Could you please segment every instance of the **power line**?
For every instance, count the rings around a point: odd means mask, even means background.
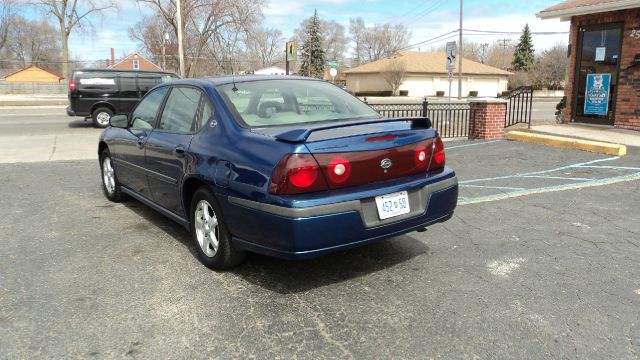
[[[403,22],[403,18],[406,18],[407,16],[412,17],[416,10],[417,10],[423,6],[425,4],[419,4],[411,9],[411,10],[398,16],[395,16],[395,15],[387,17],[383,23],[394,23]],[[435,1],[439,1],[437,0],[432,0]]]
[[[404,21],[404,25],[409,25],[423,18],[431,13],[443,5],[448,1],[446,0],[439,0],[439,1],[435,3],[431,6],[428,8]]]
[[[520,32],[498,31],[486,30],[464,29],[465,32],[483,33],[479,35],[492,35],[490,34],[499,35],[519,35],[523,34]],[[532,35],[556,35],[567,34],[570,32],[531,32]],[[475,35],[473,34],[467,34],[470,35]]]
[[[452,34],[457,34],[459,30],[457,29],[437,36],[423,41],[406,46],[402,48],[398,49],[398,51],[406,50],[417,47],[417,46],[428,45],[435,40],[445,40],[445,39],[439,39],[441,38],[449,36]]]

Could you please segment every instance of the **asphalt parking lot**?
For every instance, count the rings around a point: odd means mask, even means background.
[[[225,273],[212,272],[199,263],[189,236],[183,229],[134,200],[114,205],[102,196],[97,160],[0,163],[0,358],[367,358],[551,358],[636,359],[640,353],[640,149],[632,147],[624,158],[504,141],[474,142],[446,142],[448,165],[456,169],[460,180],[460,205],[451,221],[430,227],[427,232],[410,234],[364,247],[303,262],[292,262],[253,255],[242,266]]]

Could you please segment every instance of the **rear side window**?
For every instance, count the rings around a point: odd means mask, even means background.
[[[119,90],[116,83],[116,73],[100,72],[78,72],[76,75],[76,86],[78,90],[90,92],[115,92]]]
[[[120,96],[125,97],[129,97],[131,98],[138,97],[138,93],[136,85],[136,78],[134,74],[124,74],[119,77],[120,87]]]
[[[168,90],[166,86],[155,90],[143,99],[140,102],[131,115],[131,127],[135,129],[149,129],[153,128],[158,111]]]
[[[174,87],[171,91],[164,108],[158,129],[174,132],[187,133],[196,131],[198,127],[197,120],[197,116],[202,95],[201,91],[195,88],[187,87]]]
[[[150,76],[140,75],[142,76],[138,76],[138,88],[141,94],[142,95],[143,95],[155,86],[161,83],[161,77],[158,75],[154,76]]]

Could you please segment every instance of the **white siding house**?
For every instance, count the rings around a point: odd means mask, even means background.
[[[286,70],[282,68],[274,66],[273,66],[261,69],[255,71],[254,74],[259,75],[284,75],[286,74]]]
[[[444,91],[446,97],[449,93],[449,86],[448,75],[445,68],[446,56],[444,52],[401,52],[392,58],[383,59],[356,67],[345,71],[347,89],[355,93],[373,91],[391,90],[383,75],[393,62],[399,61],[404,64],[405,76],[400,86],[400,90],[408,91],[408,96],[435,96],[437,91]],[[507,90],[508,77],[512,73],[463,58],[462,97],[469,96],[469,91],[477,91],[479,96],[494,97],[499,93]],[[458,93],[457,74],[456,68],[450,94],[457,97]]]

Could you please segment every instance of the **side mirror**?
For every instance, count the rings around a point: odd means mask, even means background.
[[[111,127],[121,128],[126,129],[128,126],[128,117],[125,115],[115,115],[111,117],[109,122]]]

